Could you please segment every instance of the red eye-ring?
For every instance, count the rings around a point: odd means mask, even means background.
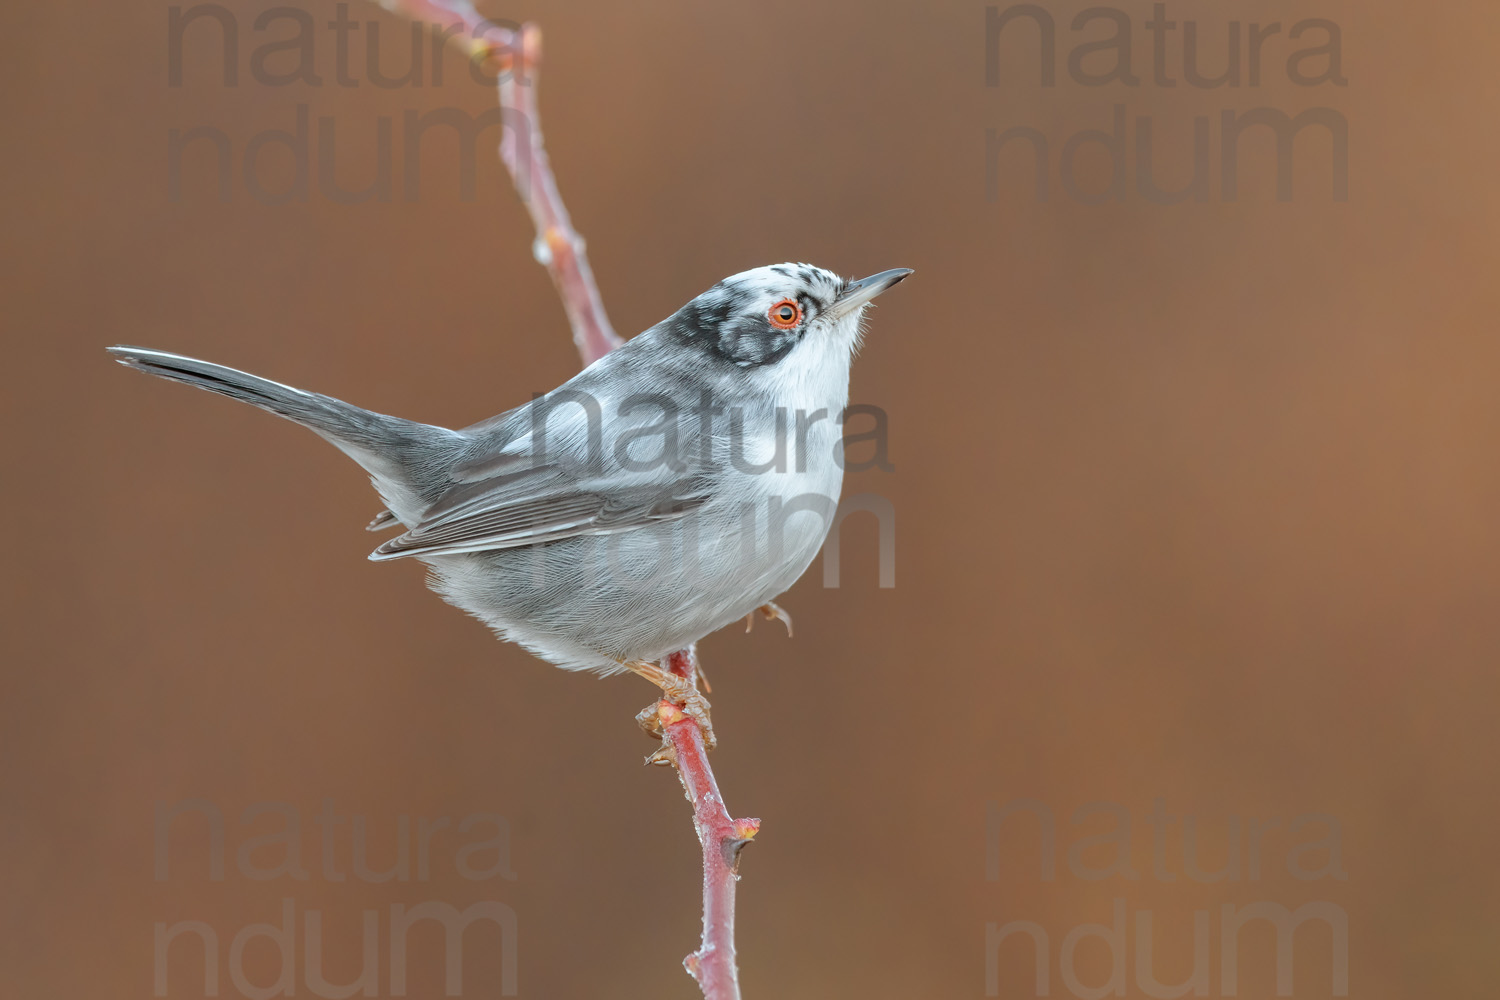
[[[769,310],[768,317],[771,324],[779,329],[787,330],[796,327],[802,319],[803,314],[800,305],[793,299],[784,299],[773,305]]]

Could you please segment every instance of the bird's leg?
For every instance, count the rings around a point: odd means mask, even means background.
[[[782,608],[774,602],[768,602],[757,609],[759,613],[768,620],[780,620],[785,624],[789,638],[793,636],[793,625],[791,616]],[[754,623],[756,611],[746,616],[746,632],[751,631]]]
[[[697,690],[696,677],[683,677],[655,663],[644,661],[625,661],[623,666],[661,688],[662,700],[681,707],[683,713],[697,722],[702,731],[706,747],[713,749],[717,743],[711,722],[709,701]],[[649,734],[661,738],[663,734],[659,701],[649,706],[637,715],[637,723]]]

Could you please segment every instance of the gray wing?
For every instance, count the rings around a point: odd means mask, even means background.
[[[613,410],[613,401],[589,390],[608,383],[593,367],[550,395],[465,430],[473,442],[447,474],[448,486],[435,496],[416,525],[373,550],[371,560],[502,550],[586,535],[617,533],[677,518],[704,504],[711,496],[711,477],[676,463],[657,463],[646,469],[622,469],[614,448],[618,437],[662,418],[662,411],[645,408],[624,416]],[[577,402],[546,402],[562,391],[587,392],[600,411],[596,420]],[[678,454],[693,454],[697,450],[690,422],[679,421],[676,439]],[[369,527],[374,531],[396,520],[385,511]],[[535,407],[547,406],[540,433]]]
[[[428,520],[379,546],[369,558],[379,561],[411,556],[452,554],[501,550],[586,535],[616,533],[680,517],[705,503],[711,497],[704,484],[693,480],[683,480],[666,488],[652,487],[607,493],[582,490],[549,492],[544,495],[521,499],[482,498],[475,507]]]

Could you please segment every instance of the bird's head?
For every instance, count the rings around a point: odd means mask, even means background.
[[[893,269],[856,281],[845,279],[828,270],[805,264],[789,263],[756,268],[725,278],[681,308],[663,324],[672,334],[731,364],[744,368],[775,365],[793,356],[799,346],[805,345],[821,355],[830,349],[852,353],[860,341],[862,315],[872,299],[913,272],[909,269]]]

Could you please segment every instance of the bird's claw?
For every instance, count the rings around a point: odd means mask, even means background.
[[[663,766],[676,766],[676,750],[670,742],[663,741],[659,747],[646,757],[644,763],[648,765]]]
[[[650,736],[659,740],[663,738],[663,727],[660,720],[657,701],[639,711],[635,717],[639,727]]]
[[[791,616],[782,608],[774,602],[768,602],[757,609],[758,613],[768,620],[779,620],[784,623],[789,638],[793,637],[793,624]],[[750,632],[754,624],[756,611],[746,616],[746,633]]]
[[[675,755],[669,742],[664,740],[666,727],[689,718],[697,724],[702,734],[706,748],[710,750],[717,748],[717,739],[712,725],[709,702],[703,695],[695,690],[685,692],[664,690],[664,697],[643,709],[636,717],[638,724],[646,733],[664,741],[662,747],[647,758],[647,764],[666,764],[675,762]]]
[[[712,726],[709,701],[697,690],[696,678],[687,678],[663,669],[655,664],[626,664],[635,672],[662,688],[662,698],[639,712],[636,717],[638,725],[650,735],[662,740],[668,726],[686,717],[696,722],[702,733],[705,745],[710,751],[717,746],[717,739]],[[671,763],[674,758],[663,753],[671,744],[664,742],[663,747],[648,757],[647,762],[655,764]]]

